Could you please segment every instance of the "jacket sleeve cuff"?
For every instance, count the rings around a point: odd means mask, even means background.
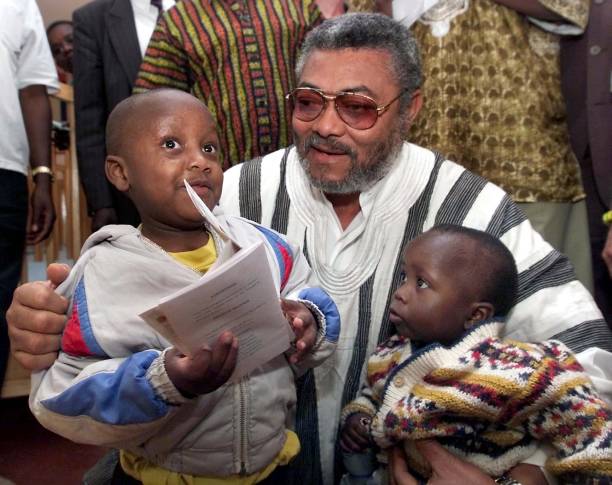
[[[311,312],[315,318],[317,325],[317,337],[315,342],[311,350],[311,354],[315,352],[319,349],[325,338],[326,334],[326,318],[317,305],[310,301],[297,298],[299,299],[296,300],[305,305]]]
[[[359,397],[354,400],[348,404],[342,409],[340,417],[340,427],[343,427],[350,416],[357,413],[362,413],[367,415],[372,419],[376,413],[376,411],[372,403],[367,398],[363,397]]]
[[[147,371],[146,377],[157,394],[164,401],[170,405],[180,405],[191,400],[185,397],[184,397],[171,381],[165,369],[165,355],[168,349],[165,349],[151,364]]]

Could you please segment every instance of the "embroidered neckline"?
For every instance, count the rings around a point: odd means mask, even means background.
[[[410,208],[417,200],[426,185],[434,163],[434,157],[430,151],[405,143],[398,155],[399,162],[394,166],[386,177],[383,185],[378,184],[368,191],[375,197],[368,214],[364,214],[365,218],[363,233],[358,237],[356,253],[365,256],[359,262],[344,270],[336,269],[326,263],[326,245],[320,241],[326,241],[329,212],[329,208],[322,192],[312,188],[299,162],[296,150],[292,150],[287,160],[286,184],[291,203],[299,220],[303,223],[306,229],[306,242],[310,256],[309,261],[314,272],[322,285],[337,294],[350,294],[362,285],[374,272],[384,252],[385,242],[396,224],[403,223]]]

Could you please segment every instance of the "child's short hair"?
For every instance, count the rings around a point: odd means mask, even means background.
[[[495,316],[503,316],[507,315],[516,302],[518,291],[518,273],[514,257],[505,245],[497,238],[483,231],[462,226],[447,224],[431,227],[430,232],[453,234],[470,239],[478,245],[478,253],[473,256],[478,258],[478,263],[472,266],[471,271],[475,273],[474,284],[480,282],[483,300],[492,304],[495,309]]]

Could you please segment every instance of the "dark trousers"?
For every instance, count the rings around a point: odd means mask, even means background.
[[[6,312],[11,302],[13,293],[18,284],[20,278],[24,251],[28,209],[28,199],[27,178],[22,174],[8,170],[0,169],[0,389],[3,384],[9,352],[9,343],[6,318]]]

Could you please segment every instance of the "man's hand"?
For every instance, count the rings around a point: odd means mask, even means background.
[[[192,397],[213,392],[227,382],[236,365],[238,350],[238,342],[231,332],[225,331],[219,337],[211,349],[201,349],[191,357],[181,354],[176,348],[171,348],[165,355],[165,366],[168,376],[178,390],[186,397]]]
[[[39,174],[36,178],[36,180],[30,202],[30,209],[27,235],[26,240],[28,244],[36,244],[46,239],[50,235],[56,217],[52,198],[50,177],[46,174]]]
[[[354,413],[348,417],[344,426],[341,431],[340,440],[340,446],[344,452],[360,453],[371,445],[369,427],[371,420],[370,416],[364,413]]]
[[[115,209],[111,207],[106,208],[102,208],[95,211],[92,217],[91,222],[91,231],[95,232],[101,228],[106,225],[112,224],[116,224],[118,222],[118,218]]]
[[[416,442],[417,449],[429,463],[432,469],[432,477],[426,482],[430,485],[455,485],[459,483],[474,485],[494,485],[495,481],[475,466],[456,457],[446,450],[434,440],[421,440]],[[406,457],[401,447],[395,446],[389,454],[389,480],[391,485],[419,485],[417,481],[408,470]]]
[[[310,352],[316,342],[317,334],[317,324],[313,315],[306,305],[300,302],[292,300],[281,299],[281,308],[296,336],[295,348],[296,352],[291,355],[289,359],[292,364],[297,364]]]
[[[454,485],[458,483],[463,483],[473,485],[494,485],[494,480],[475,466],[458,458],[446,450],[434,440],[421,440],[416,442],[417,449],[429,463],[432,469],[432,475],[426,484],[433,485]],[[409,473],[406,456],[401,446],[396,446],[389,452],[389,480],[391,485],[417,485],[418,481]],[[547,485],[548,481],[538,466],[520,463],[511,469],[509,475],[525,485]]]
[[[612,278],[612,224],[609,228],[607,237],[606,242],[604,248],[602,252],[602,257],[604,260],[611,278]]]
[[[11,305],[7,312],[8,331],[11,342],[11,351],[17,361],[25,368],[31,370],[40,370],[50,367],[56,358],[60,346],[61,336],[66,320],[65,314],[68,306],[68,301],[53,291],[68,276],[69,270],[68,266],[57,264],[50,264],[47,270],[48,281],[27,283],[17,288]]]

